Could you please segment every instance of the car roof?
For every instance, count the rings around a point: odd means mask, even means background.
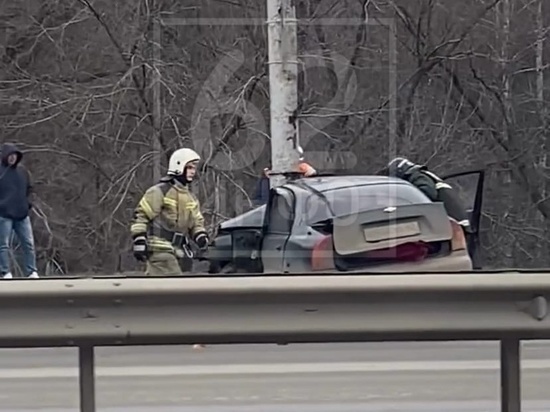
[[[308,224],[325,220],[332,214],[343,215],[349,213],[348,209],[357,202],[364,203],[360,200],[362,196],[370,197],[379,193],[382,198],[397,196],[400,202],[404,202],[408,204],[424,204],[430,202],[429,198],[415,186],[406,180],[392,177],[372,175],[352,175],[348,176],[327,176],[304,178],[285,184],[291,190],[301,199],[294,207],[300,208],[302,219]],[[311,208],[316,203],[309,203],[313,198],[329,196],[324,200],[330,203],[328,210],[323,206],[315,206]],[[387,190],[393,185],[397,191]]]
[[[416,187],[410,183],[402,179],[384,176],[372,175],[340,175],[338,176],[318,176],[298,179],[286,183],[282,186],[288,188],[300,196],[307,196],[311,195],[311,191],[300,185],[305,184],[317,192],[324,193],[334,190],[347,189],[376,185],[391,184],[398,184],[402,186]],[[260,226],[267,206],[263,205],[227,220],[219,225],[221,229],[229,229],[242,226],[249,227]],[[422,191],[417,192],[423,196]]]
[[[392,177],[373,175],[345,175],[343,176],[325,176],[302,178],[292,182],[288,182],[285,186],[290,186],[302,183],[307,185],[321,193],[337,189],[341,189],[360,186],[386,184],[410,184],[402,179]]]

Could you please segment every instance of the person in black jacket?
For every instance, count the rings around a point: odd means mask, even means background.
[[[403,157],[397,157],[390,161],[382,173],[383,174],[399,178],[408,181],[417,187],[433,201],[443,203],[449,216],[456,220],[463,228],[467,232],[469,232],[470,225],[467,211],[458,195],[451,185],[432,172],[424,165],[418,165]]]
[[[29,214],[32,207],[31,197],[32,189],[30,175],[26,169],[20,165],[23,155],[15,145],[6,143],[2,147],[0,154],[0,276],[5,279],[9,279],[13,277],[10,270],[9,257],[9,250],[12,233],[16,234],[20,242],[24,255],[24,270],[29,278],[38,278],[35,253],[33,232]]]

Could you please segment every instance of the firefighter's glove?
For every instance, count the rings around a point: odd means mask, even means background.
[[[195,236],[194,241],[196,243],[200,250],[204,251],[208,249],[209,242],[209,238],[206,232],[200,232]]]
[[[145,236],[141,235],[134,238],[133,245],[133,252],[134,256],[138,261],[143,262],[147,260],[148,253],[147,244],[147,240]]]

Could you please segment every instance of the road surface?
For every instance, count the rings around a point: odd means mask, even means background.
[[[409,411],[414,412],[488,412],[499,412],[499,359],[498,344],[494,342],[481,342],[431,343],[389,343],[274,346],[266,345],[213,346],[197,351],[188,346],[96,348],[98,412],[373,412]],[[66,412],[78,410],[77,353],[75,349],[37,349],[15,350],[1,349],[0,354],[0,411]],[[530,342],[523,345],[523,398],[528,411],[550,411],[550,342]]]

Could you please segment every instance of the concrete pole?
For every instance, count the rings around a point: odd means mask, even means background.
[[[271,128],[272,171],[277,172],[293,171],[299,162],[298,145],[298,127],[295,116],[298,104],[298,95],[297,25],[294,0],[267,0],[268,49],[269,65]],[[283,176],[273,176],[270,180],[272,187],[283,184],[285,180]]]

